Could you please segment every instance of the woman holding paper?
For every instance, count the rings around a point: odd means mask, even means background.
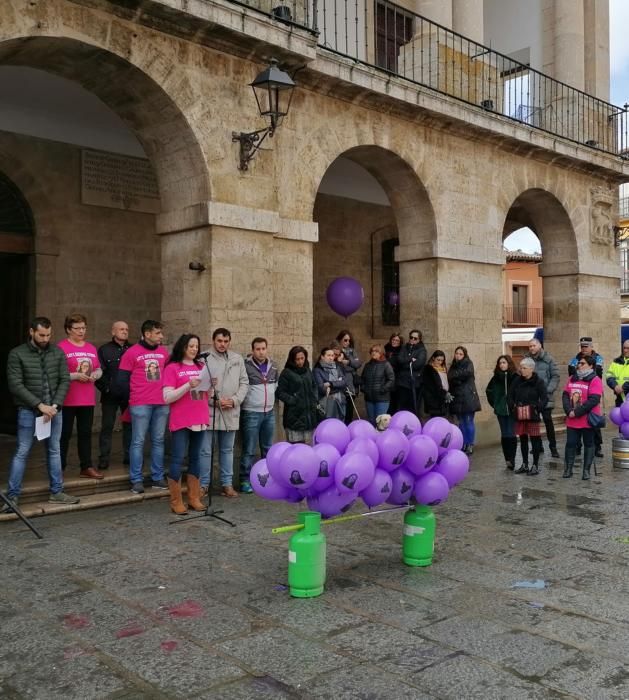
[[[210,422],[208,399],[208,392],[199,390],[201,383],[202,364],[198,359],[200,344],[200,338],[193,334],[184,334],[177,340],[164,370],[163,387],[163,395],[165,403],[170,405],[169,427],[172,439],[171,452],[171,461],[168,478],[171,510],[177,515],[187,515],[187,509],[182,500],[181,485],[181,468],[187,450],[190,463],[187,474],[188,500],[189,507],[196,511],[202,511],[206,509],[200,498],[200,459],[204,436]]]

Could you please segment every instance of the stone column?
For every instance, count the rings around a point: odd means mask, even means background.
[[[452,19],[454,31],[476,42],[482,44],[484,39],[484,22],[483,18],[484,4],[484,0],[452,0]]]
[[[585,22],[585,91],[589,94],[604,100],[609,100],[610,90],[609,22],[609,3],[595,0],[585,0],[584,14]]]
[[[415,11],[427,19],[450,29],[452,28],[452,0],[416,0]]]
[[[584,0],[554,0],[554,71],[552,77],[580,90],[584,90],[584,62],[585,58],[584,35]]]

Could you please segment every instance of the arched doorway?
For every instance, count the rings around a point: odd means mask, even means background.
[[[12,181],[0,172],[0,300],[0,326],[2,330],[0,337],[0,433],[15,432],[15,418],[16,412],[8,389],[6,367],[8,354],[11,348],[23,342],[25,330],[32,307],[32,277],[31,272],[34,235],[35,233],[32,213],[28,203],[20,191]]]

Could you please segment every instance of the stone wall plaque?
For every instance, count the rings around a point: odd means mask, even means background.
[[[160,200],[157,180],[149,160],[130,156],[82,148],[81,189],[81,199],[83,204],[107,207],[146,213],[160,213]]]

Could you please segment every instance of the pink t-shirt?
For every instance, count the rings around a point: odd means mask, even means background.
[[[169,356],[167,351],[162,345],[149,349],[138,343],[129,348],[123,355],[119,366],[119,370],[130,372],[130,399],[129,404],[133,406],[140,405],[163,405],[162,382],[164,367]]]
[[[590,382],[579,380],[574,374],[569,380],[564,390],[569,394],[571,409],[579,406],[586,402],[590,393],[595,394],[602,395],[603,391],[603,387],[601,379],[597,376],[593,378]],[[587,414],[582,416],[573,418],[566,417],[566,426],[572,428],[590,428],[587,418]],[[596,414],[601,414],[601,408],[600,403],[591,410]]]
[[[185,393],[182,397],[170,404],[169,429],[173,431],[197,425],[209,425],[209,409],[207,392],[191,390]],[[172,387],[176,389],[187,383],[192,378],[200,376],[200,368],[195,365],[180,363],[170,363],[165,367],[163,385],[165,387]]]
[[[65,354],[69,373],[80,373],[90,377],[100,366],[96,347],[86,341],[82,347],[74,344],[68,339],[64,339],[57,344]],[[93,382],[82,382],[78,380],[71,380],[69,389],[64,402],[64,406],[94,406],[96,402],[95,386]]]

